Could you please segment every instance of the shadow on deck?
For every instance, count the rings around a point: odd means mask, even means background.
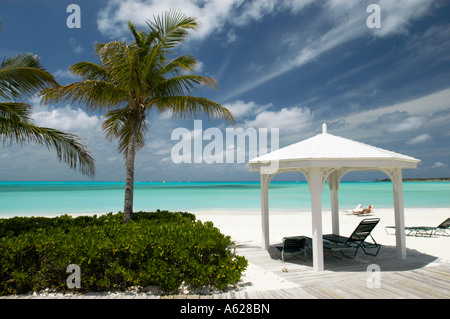
[[[329,251],[324,250],[324,262],[325,270],[336,272],[366,272],[369,265],[374,264],[378,265],[382,271],[401,271],[412,270],[422,268],[430,264],[439,258],[426,254],[413,249],[407,249],[407,260],[400,260],[396,258],[396,247],[383,245],[382,246],[377,256],[367,255],[360,249],[354,258],[345,257],[341,259],[332,256]],[[294,265],[309,267],[313,268],[312,251],[307,248],[307,259],[303,260],[295,256],[285,256],[285,260],[284,264],[281,261],[281,255],[275,246],[282,246],[282,243],[271,245],[266,254],[273,260],[278,260],[281,265]]]

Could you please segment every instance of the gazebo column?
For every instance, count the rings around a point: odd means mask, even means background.
[[[312,231],[313,269],[316,271],[324,271],[323,239],[322,220],[322,212],[321,199],[324,185],[322,173],[320,168],[311,168],[309,172],[308,181],[311,197],[312,221]]]
[[[391,180],[393,185],[394,201],[395,220],[396,236],[396,246],[397,250],[396,255],[398,259],[402,260],[406,260],[406,240],[405,233],[404,210],[403,188],[402,175],[402,171],[400,168],[396,168],[396,169],[392,171]]]
[[[269,212],[268,195],[268,191],[270,183],[271,178],[269,174],[264,174],[260,173],[261,196],[261,207],[262,229],[262,249],[268,250],[270,245],[269,230]]]
[[[331,207],[332,229],[332,233],[338,235],[339,235],[339,204],[338,200],[339,178],[338,173],[339,172],[335,171],[329,175],[328,180],[328,184],[331,194]]]

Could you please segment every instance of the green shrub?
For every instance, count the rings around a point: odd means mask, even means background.
[[[20,293],[48,288],[58,291],[67,291],[66,280],[69,275],[66,271],[68,264],[77,264],[81,271],[81,291],[123,290],[131,286],[141,286],[158,285],[165,292],[174,292],[183,284],[195,286],[211,286],[222,289],[239,280],[247,265],[245,258],[235,255],[231,248],[233,244],[229,236],[224,235],[210,222],[203,223],[195,220],[195,215],[188,213],[160,211],[154,213],[139,212],[134,214],[134,219],[126,224],[122,223],[123,213],[95,216],[84,216],[75,218],[65,215],[53,218],[31,217],[18,217],[0,220],[0,295]]]
[[[70,227],[78,226],[79,227],[85,227],[89,225],[101,225],[112,222],[119,223],[123,222],[123,213],[120,212],[116,214],[111,213],[97,217],[98,215],[73,217],[68,215],[62,215],[54,218],[40,217],[16,217],[5,219],[0,219],[0,238],[6,236],[16,236],[22,233],[41,229],[45,229],[53,227],[57,227],[66,230]],[[162,223],[169,221],[177,221],[186,219],[194,222],[196,218],[194,214],[183,212],[173,212],[157,210],[156,212],[137,212],[133,214],[133,221],[144,220],[151,220]]]

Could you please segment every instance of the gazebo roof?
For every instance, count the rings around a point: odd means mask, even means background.
[[[380,167],[405,168],[416,168],[419,160],[412,157],[386,150],[362,143],[330,134],[327,133],[326,124],[324,124],[322,133],[303,141],[299,142],[250,160],[247,164],[251,170],[256,171],[272,162],[277,161],[280,170],[287,171],[300,167],[345,167],[371,169],[375,169]]]

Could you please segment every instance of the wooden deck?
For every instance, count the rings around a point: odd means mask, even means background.
[[[297,283],[297,287],[281,289],[254,291],[236,291],[210,295],[167,296],[162,298],[183,298],[236,299],[450,299],[450,262],[436,259],[436,257],[420,253],[413,250],[407,249],[408,258],[405,262],[395,259],[395,247],[383,246],[376,257],[359,252],[354,259],[348,258],[338,259],[325,252],[325,272],[314,272],[310,253],[305,261],[293,256],[285,258],[285,263],[281,263],[281,257],[274,244],[267,252],[261,248],[244,246],[238,247],[237,253],[246,257],[248,261],[290,282]],[[380,268],[379,285],[371,279],[374,273],[368,271],[368,265],[376,265]]]
[[[264,291],[265,298],[290,298],[301,299],[305,298],[346,299],[351,298],[372,299],[415,298],[428,299],[432,298],[445,299],[450,299],[450,263],[412,250],[407,251],[408,257],[406,261],[395,260],[395,248],[383,246],[377,257],[366,255],[362,252],[358,252],[357,256],[353,259],[348,258],[338,259],[325,252],[325,272],[317,272],[313,271],[311,256],[305,262],[294,256],[285,258],[285,263],[281,262],[279,252],[272,246],[268,252],[256,247],[241,247],[239,253],[245,256],[249,261],[288,281],[296,283],[298,287],[273,291]],[[379,269],[379,282],[372,280],[376,274],[370,270],[369,265],[376,265]],[[248,294],[248,298],[260,298],[252,296],[252,292]]]

